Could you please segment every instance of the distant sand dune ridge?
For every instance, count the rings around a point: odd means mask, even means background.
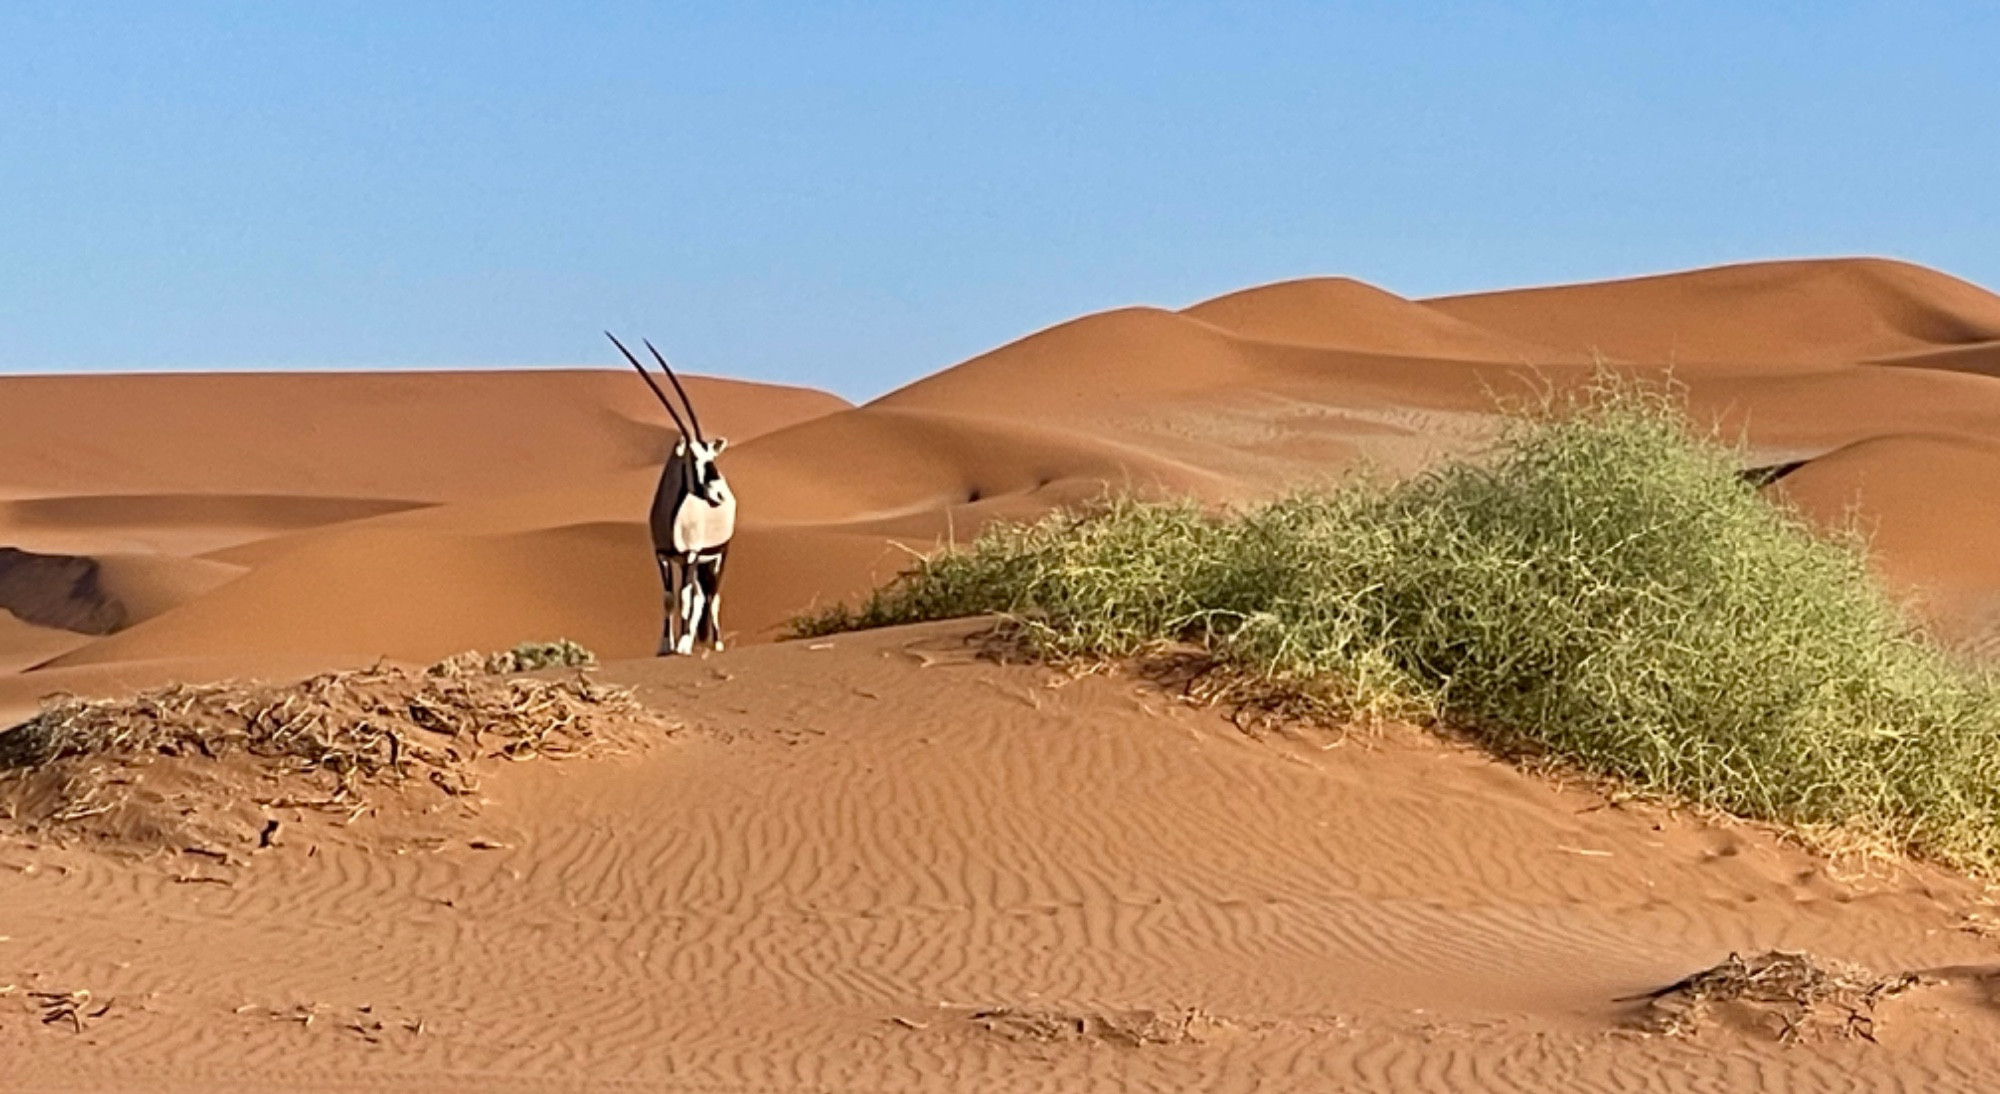
[[[1124,307],[1041,331],[857,407],[817,392],[699,379],[693,384],[713,430],[736,441],[726,465],[745,502],[727,619],[739,640],[763,640],[800,607],[858,593],[918,551],[998,518],[1027,518],[1113,488],[1238,501],[1367,462],[1398,473],[1477,441],[1495,399],[1576,375],[1597,359],[1677,372],[1700,413],[1718,416],[1770,463],[1817,459],[1785,491],[1828,521],[1856,503],[1879,539],[1885,573],[1917,597],[1949,636],[1988,643],[2000,560],[1963,522],[1937,535],[1941,511],[1972,520],[1987,507],[1937,503],[1988,493],[2000,431],[2000,297],[1935,271],[1886,260],[1803,260],[1616,281],[1414,301],[1344,278],[1313,278],[1233,292],[1179,311]],[[636,378],[609,368],[587,372],[10,377],[0,382],[0,545],[104,560],[106,589],[138,609],[125,631],[83,644],[11,628],[7,648],[56,650],[43,669],[89,690],[81,667],[221,657],[253,670],[267,653],[334,663],[379,654],[424,661],[468,646],[564,634],[586,636],[611,656],[645,654],[654,633],[653,572],[637,530],[670,427]],[[44,683],[0,677],[0,710],[22,710]]]
[[[1762,263],[1603,283],[1413,301],[1346,278],[1310,279],[1242,290],[1177,311],[1127,307],[1043,330],[854,408],[822,393],[696,378],[694,390],[713,430],[736,441],[726,464],[743,500],[737,556],[728,580],[729,625],[741,642],[768,639],[791,613],[866,589],[918,551],[999,518],[1022,519],[1114,489],[1187,494],[1219,502],[1255,497],[1365,463],[1399,474],[1479,441],[1495,400],[1582,373],[1600,358],[1642,369],[1674,369],[1701,414],[1715,414],[1767,463],[1829,457],[1787,481],[1786,493],[1828,521],[1855,505],[1879,539],[1884,572],[1914,596],[1949,637],[1985,644],[1994,619],[2000,557],[1974,531],[1987,507],[1940,502],[1988,493],[2000,431],[2000,296],[1934,271],[1880,259]],[[267,654],[337,663],[375,654],[425,661],[468,646],[570,633],[621,657],[649,650],[657,611],[640,523],[670,427],[637,378],[610,369],[555,372],[31,377],[0,379],[0,544],[105,560],[105,587],[136,610],[128,629],[81,646],[62,636],[9,638],[10,649],[46,648],[61,687],[94,687],[83,667],[221,658],[253,671]],[[19,711],[57,678],[0,677],[0,711]],[[1940,464],[1897,453],[1951,452]]]

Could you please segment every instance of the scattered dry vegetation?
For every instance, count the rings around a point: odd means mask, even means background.
[[[370,1044],[380,1044],[393,1036],[421,1036],[427,1031],[423,1019],[384,1011],[372,1005],[337,1007],[316,1003],[302,1003],[280,1008],[272,1008],[250,1005],[237,1008],[235,1013],[240,1016],[261,1017],[272,1021],[292,1023],[309,1030],[319,1026],[338,1030],[356,1037]]]
[[[363,670],[329,672],[291,683],[173,684],[120,700],[53,699],[33,719],[0,735],[0,812],[30,831],[170,843],[204,813],[254,806],[307,806],[350,812],[368,802],[370,788],[421,782],[455,799],[477,791],[476,764],[485,760],[571,755],[654,720],[627,690],[593,683],[581,674],[559,679],[512,675],[531,668],[590,663],[588,653],[572,643],[528,645],[498,654],[465,653],[422,670],[383,665]],[[252,802],[203,801],[203,785],[233,765],[273,784]]]
[[[1769,951],[1747,959],[1732,952],[1724,962],[1642,997],[1647,1004],[1641,1025],[1650,1031],[1687,1037],[1720,1020],[1723,1012],[1733,1010],[1738,1021],[1768,1029],[1784,1042],[1821,1037],[1875,1039],[1875,1013],[1879,1004],[1919,986],[1924,981],[1912,972],[1881,978],[1858,966],[1819,959],[1804,953]]]
[[[597,659],[591,651],[571,640],[559,639],[552,642],[524,642],[508,650],[488,653],[468,651],[447,659],[432,668],[431,673],[439,675],[464,675],[481,673],[498,675],[526,673],[559,668],[588,668],[597,665]]]
[[[1114,1010],[998,1007],[973,1011],[965,1016],[965,1020],[983,1031],[1008,1041],[1056,1044],[1088,1041],[1133,1047],[1178,1044],[1201,1040],[1203,1034],[1220,1027],[1221,1023],[1204,1012],[1192,1009],[1156,1010],[1148,1009]]]
[[[1513,415],[1494,450],[1395,484],[1360,478],[1223,514],[1185,503],[1115,499],[1094,511],[1060,513],[1032,526],[994,526],[968,547],[932,556],[855,608],[840,606],[795,623],[798,635],[990,613],[1003,615],[1014,638],[1048,659],[1089,660],[1145,656],[1173,646],[1198,651],[1231,693],[1279,711],[1339,719],[1393,717],[1465,731],[1501,753],[1569,765],[1637,789],[1807,831],[1834,832],[1979,870],[2000,869],[2000,686],[1932,643],[1872,579],[1859,535],[1825,535],[1765,497],[1740,473],[1742,454],[1693,429],[1675,392],[1603,375],[1583,392]]]

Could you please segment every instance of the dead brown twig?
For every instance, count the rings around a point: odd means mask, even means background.
[[[1838,1036],[1875,1041],[1875,1007],[1924,983],[1919,974],[1908,972],[1882,977],[1852,964],[1819,959],[1810,954],[1773,950],[1747,958],[1733,952],[1722,962],[1659,989],[1617,1001],[1646,1001],[1643,1026],[1654,1032],[1686,1037],[1700,1030],[1718,1005],[1739,1004],[1776,1018],[1778,1040],[1793,1042],[1818,1029]]]
[[[69,1024],[74,1033],[82,1034],[87,1020],[96,1020],[108,1014],[112,1004],[108,1000],[93,1007],[91,992],[85,988],[70,992],[29,992],[28,997],[41,1011],[40,1019],[43,1025]]]

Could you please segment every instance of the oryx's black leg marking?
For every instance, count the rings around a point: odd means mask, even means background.
[[[692,578],[696,583],[700,594],[694,641],[698,643],[705,643],[718,650],[724,648],[719,624],[720,610],[720,588],[727,551],[726,544],[723,548],[697,553],[694,557]]]
[[[692,654],[696,640],[700,616],[704,608],[701,588],[698,578],[696,556],[691,552],[676,557],[680,576],[677,608],[678,628],[674,652],[680,654]]]

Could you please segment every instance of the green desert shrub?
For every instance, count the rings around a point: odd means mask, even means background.
[[[1395,484],[1360,477],[1224,514],[1189,503],[1113,499],[1097,509],[989,529],[969,546],[931,556],[857,607],[839,607],[796,622],[801,635],[996,612],[1028,642],[1049,657],[1121,657],[1169,643],[1193,643],[1242,678],[1303,697],[1337,714],[1387,711],[1464,729],[1504,753],[1553,758],[1651,791],[1758,819],[1857,831],[1917,853],[1976,868],[2000,867],[2000,688],[1929,641],[1873,580],[1857,534],[1823,535],[1743,481],[1737,452],[1696,432],[1672,392],[1604,376],[1579,394],[1510,417],[1494,449]]]

